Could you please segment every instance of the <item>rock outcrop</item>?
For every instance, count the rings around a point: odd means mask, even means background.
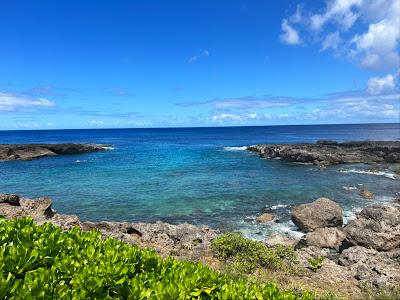
[[[366,189],[361,189],[359,193],[359,195],[365,199],[370,200],[374,198],[375,197],[374,193]]]
[[[371,206],[365,208],[358,214],[356,219],[349,222],[347,226],[343,229],[350,242],[356,245],[375,249],[379,251],[386,251],[400,248],[400,207],[380,204]]]
[[[334,141],[319,141],[315,144],[261,144],[248,147],[248,150],[258,153],[261,157],[268,158],[281,158],[290,161],[306,163],[310,163],[321,166],[325,166],[334,164],[353,163],[374,163],[379,162],[400,163],[400,141],[363,141],[339,143]]]
[[[275,218],[273,214],[268,213],[264,213],[260,215],[256,218],[256,221],[259,223],[265,223],[273,221]]]
[[[132,244],[136,244],[145,247],[155,249],[160,255],[165,256],[171,255],[188,259],[199,260],[205,252],[209,251],[211,240],[216,237],[216,231],[204,226],[197,226],[185,223],[185,224],[174,225],[162,222],[152,223],[102,222],[95,223],[93,222],[81,222],[77,216],[73,215],[66,215],[57,213],[52,207],[52,202],[50,198],[46,197],[35,199],[29,199],[18,196],[19,201],[18,205],[10,204],[8,200],[17,195],[0,195],[0,215],[10,219],[30,216],[39,224],[50,222],[64,229],[69,229],[75,226],[79,227],[83,230],[88,230],[97,229],[105,236],[110,236]]]
[[[341,231],[343,230],[333,227],[328,228],[318,228],[311,232],[308,232],[305,237],[305,241],[307,246],[315,246],[319,248],[331,248],[337,250],[341,248],[342,244],[346,239],[346,235]]]
[[[303,231],[307,232],[312,231],[318,228],[329,227],[341,227],[343,223],[343,211],[341,207],[335,202],[327,198],[320,198],[315,201],[307,204],[303,204],[296,206],[292,209],[292,221]]]
[[[268,247],[274,247],[278,245],[281,245],[289,247],[294,247],[298,244],[299,240],[291,236],[287,235],[279,234],[280,233],[275,233],[271,235],[270,235],[266,241],[265,240],[265,245]]]
[[[368,249],[360,246],[356,246],[347,249],[342,252],[339,258],[339,264],[348,268],[354,277],[358,280],[372,284],[377,287],[383,287],[389,283],[393,284],[400,283],[400,261],[391,258],[389,254],[372,249]]]
[[[95,144],[0,144],[0,160],[30,160],[48,156],[51,156],[67,154],[76,154],[92,152],[102,151],[106,150],[109,145]]]

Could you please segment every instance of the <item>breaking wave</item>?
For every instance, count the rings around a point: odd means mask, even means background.
[[[226,151],[242,151],[247,150],[247,146],[240,146],[238,147],[224,147],[223,149]]]
[[[349,169],[347,170],[338,170],[338,172],[343,173],[353,173],[370,175],[383,176],[387,178],[394,179],[398,179],[399,177],[399,176],[395,174],[390,172],[378,171],[374,172],[376,171],[361,170],[353,169]]]

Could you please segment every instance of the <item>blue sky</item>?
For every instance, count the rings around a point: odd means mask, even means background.
[[[14,0],[0,2],[0,129],[26,129],[209,126],[301,124],[384,122],[399,122],[399,32],[400,0],[254,1],[86,1]]]

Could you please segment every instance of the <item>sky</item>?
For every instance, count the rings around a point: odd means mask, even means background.
[[[2,0],[0,6],[0,130],[30,129],[161,127],[226,126],[357,123],[384,123],[399,122],[400,106],[400,60],[399,56],[400,26],[400,0],[321,0],[317,1],[269,0],[238,1],[234,0],[171,1],[41,0]]]

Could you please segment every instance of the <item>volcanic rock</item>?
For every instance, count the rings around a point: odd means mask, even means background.
[[[343,223],[343,211],[341,207],[335,202],[327,198],[320,198],[315,201],[307,204],[303,204],[296,206],[292,209],[292,221],[303,231],[307,232],[312,231],[318,228],[329,227],[341,227]]]

